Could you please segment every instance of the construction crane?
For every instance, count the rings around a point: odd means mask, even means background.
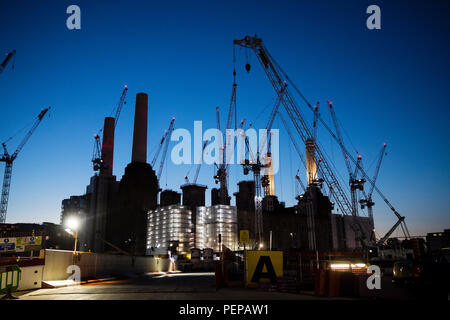
[[[269,53],[262,43],[262,39],[255,37],[247,36],[240,40],[234,40],[234,44],[250,49],[255,53],[275,91],[279,92],[285,81],[289,82],[309,108],[313,111],[313,107]],[[351,214],[351,205],[349,201],[320,148],[317,148],[316,152],[322,161],[322,165],[318,168],[321,175],[327,185],[332,192],[336,203],[343,214]],[[297,131],[303,142],[310,136],[310,131],[295,101],[287,89],[284,94],[283,104]],[[393,230],[403,222],[402,227],[406,237],[409,237],[409,232],[404,221],[405,217],[401,216],[384,195],[375,185],[371,178],[366,174],[362,167],[357,167],[362,175],[373,187],[397,217],[399,221],[394,225]],[[322,117],[318,116],[319,120],[335,140],[337,139]],[[357,162],[344,147],[344,151],[349,158],[358,166]]]
[[[331,116],[335,129],[337,140],[342,152],[345,162],[349,176],[350,196],[351,194],[352,215],[358,216],[357,194],[357,190],[364,190],[364,186],[365,180],[363,179],[355,179],[358,171],[358,167],[361,167],[361,165],[356,165],[354,170],[352,169],[349,158],[345,152],[345,148],[342,136],[335,112],[332,103],[329,101],[327,101],[329,108]],[[359,154],[357,161],[361,161],[361,157]]]
[[[255,240],[254,249],[263,249],[263,228],[262,205],[262,188],[260,175],[261,169],[265,168],[267,165],[260,162],[259,148],[257,152],[256,159],[253,155],[247,136],[244,136],[245,144],[247,148],[251,161],[249,159],[245,159],[244,163],[242,164],[244,173],[246,176],[251,170],[253,174],[255,190],[255,196],[254,200],[255,204]]]
[[[9,61],[15,56],[16,52],[16,50],[12,50],[14,51],[9,52],[4,60],[0,66],[0,75],[6,67]],[[12,67],[14,70],[14,63]]]
[[[195,184],[197,183],[198,178],[201,167],[203,160],[203,154],[205,149],[208,142],[208,140],[206,140],[203,145],[202,150],[200,162],[197,165],[193,181],[192,183]],[[190,183],[189,180],[188,176],[189,172],[185,175],[185,179],[186,183]]]
[[[161,151],[162,150],[163,152],[161,158],[159,167],[157,173],[157,178],[159,182],[162,173],[165,162],[166,157],[168,148],[171,138],[172,133],[174,129],[174,125],[175,117],[173,117],[170,122],[168,129],[165,131],[163,136],[161,140],[156,153],[151,162],[151,166],[155,168],[156,162]]]
[[[95,134],[94,137],[95,140],[94,145],[93,158],[92,156],[93,169],[94,171],[98,171],[101,169],[105,167],[102,154],[101,153],[102,147],[101,143],[100,136],[99,134]],[[116,110],[114,120],[114,130],[117,125],[123,105],[126,104],[126,95],[128,88],[126,84],[125,84],[118,104]],[[103,128],[99,131],[100,133],[103,129]]]
[[[11,155],[7,152],[6,141],[2,143],[3,151],[4,151],[3,155],[0,159],[1,162],[5,162],[5,167],[3,183],[1,199],[0,216],[0,223],[5,223],[6,219],[7,210],[9,197],[10,186],[12,173],[12,168],[13,164],[19,153],[27,142],[38,126],[41,122],[43,118],[50,108],[50,106],[40,112],[37,119],[31,128],[21,142],[14,153]]]
[[[274,65],[274,60],[263,45],[261,38],[247,36],[241,40],[234,40],[234,44],[253,50],[261,64],[268,78],[277,94],[279,94],[285,86],[286,82],[281,76],[282,72],[278,65]],[[351,204],[346,195],[331,167],[326,159],[325,155],[316,143],[316,153],[321,161],[321,166],[318,168],[321,175],[329,188],[333,188],[333,194],[335,199],[343,214],[351,215],[355,218],[352,214]],[[308,138],[312,137],[311,130],[307,124],[298,107],[287,87],[282,94],[284,96],[282,101],[285,109],[304,144]],[[352,227],[356,234],[360,231]],[[360,243],[364,247],[365,243]]]
[[[359,201],[361,206],[361,210],[367,207],[369,217],[373,217],[373,208],[372,208],[375,203],[372,200],[372,195],[374,190],[373,185],[371,186],[370,187],[369,191],[366,195],[363,189],[364,198]],[[375,185],[378,176],[381,165],[382,160],[384,155],[385,155],[386,143],[384,143],[379,154],[377,163],[374,175],[372,179]]]
[[[234,135],[232,136],[229,131],[230,131],[233,117],[236,111],[236,91],[237,87],[236,80],[236,72],[237,71],[233,70],[233,77],[234,79],[232,87],[232,92],[228,111],[228,115],[226,124],[225,141],[225,146],[221,146],[220,164],[216,166],[217,170],[214,176],[215,182],[220,184],[219,190],[220,204],[228,204],[228,165],[230,161],[226,155],[232,155],[231,147],[232,145],[232,139],[234,139]],[[217,127],[220,133],[220,116],[219,107],[216,107]]]
[[[282,98],[282,92],[278,96],[274,107],[268,120],[266,127],[266,134],[264,134],[260,143],[258,155],[262,153],[267,143],[267,154],[270,158],[270,163],[266,163],[268,168],[272,168],[271,151],[271,140],[272,134],[271,130],[276,116],[277,115]],[[264,189],[264,196],[272,195],[270,189],[272,181],[270,181],[270,176],[265,169],[265,173],[262,178],[261,182]]]

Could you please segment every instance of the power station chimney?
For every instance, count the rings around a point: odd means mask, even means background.
[[[136,96],[135,117],[134,124],[133,142],[132,153],[132,162],[146,163],[147,149],[147,131],[148,99],[148,95],[145,93],[138,93]]]
[[[102,148],[101,152],[104,166],[100,170],[100,175],[107,175],[111,176],[113,172],[113,167],[114,145],[114,135],[115,119],[111,117],[105,117],[104,122],[104,128],[103,137]]]
[[[307,184],[308,186],[312,184],[316,181],[317,175],[317,170],[315,154],[315,145],[314,140],[308,138],[305,142],[306,154]]]

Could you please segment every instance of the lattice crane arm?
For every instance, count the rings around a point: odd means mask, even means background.
[[[194,178],[193,183],[196,184],[199,176],[199,174],[203,160],[203,154],[205,149],[208,142],[209,141],[205,141],[203,145],[202,151],[202,155],[200,161],[200,162],[197,166]]]
[[[50,110],[51,107],[47,107],[49,108],[46,108],[39,113],[38,118],[19,145],[16,150],[11,157],[13,160],[17,157],[19,153],[32,135],[38,126],[41,122],[46,113]]]
[[[16,50],[14,50],[9,53],[8,53],[6,57],[0,66],[0,75],[6,67],[9,61],[13,58],[16,53]]]
[[[163,153],[162,153],[160,165],[157,174],[157,178],[159,182],[162,173],[165,162],[166,157],[168,149],[168,146],[170,142],[172,133],[174,128],[174,124],[175,118],[173,117],[170,123],[167,133],[164,143]]]
[[[351,180],[353,177],[353,171],[350,164],[348,157],[345,152],[345,147],[344,145],[342,136],[335,112],[332,103],[329,101],[327,101],[329,108],[331,116],[335,129],[337,140],[338,143],[341,149],[350,178]]]
[[[379,156],[375,171],[373,178],[373,183],[370,188],[368,194],[367,193],[368,198],[371,198],[373,193],[375,184],[379,173],[383,157],[385,153],[385,150],[387,146],[385,142],[379,154]]]
[[[124,85],[124,88],[122,92],[115,115],[114,120],[115,118],[114,127],[114,128],[117,126],[118,120],[120,116],[121,111],[124,103],[125,105],[126,103],[126,101],[125,101],[128,88],[127,85]]]

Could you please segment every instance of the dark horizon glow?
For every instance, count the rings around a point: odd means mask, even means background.
[[[412,236],[450,228],[450,175],[446,165],[450,163],[448,123],[450,119],[446,103],[450,90],[449,3],[444,1],[281,1],[165,1],[29,1],[0,2],[0,55],[16,49],[15,68],[8,66],[0,76],[0,143],[28,124],[31,124],[41,109],[51,105],[50,118],[46,117],[14,162],[7,222],[59,222],[61,201],[69,196],[83,194],[93,173],[91,159],[95,134],[102,126],[104,117],[110,115],[117,104],[124,85],[128,85],[127,103],[123,108],[115,134],[114,174],[120,179],[130,161],[135,98],[137,92],[149,93],[148,163],[172,117],[176,117],[175,128],[187,128],[193,134],[194,120],[203,120],[203,130],[216,127],[215,107],[220,106],[222,126],[225,122],[233,81],[233,40],[256,34],[262,38],[269,51],[311,103],[320,102],[320,115],[331,125],[326,100],[331,101],[341,124],[348,149],[362,156],[365,169],[372,175],[379,150],[386,141],[388,154],[383,161],[377,185],[405,218]],[[258,128],[264,128],[276,95],[255,56],[249,53],[250,73],[245,72],[246,52],[236,46],[237,96],[237,120],[244,118]],[[295,176],[298,167],[304,182],[305,173],[280,120],[276,119],[273,127],[280,129],[281,169],[276,178],[276,195],[289,206],[294,204]],[[323,128],[319,126],[319,142],[338,169],[341,180],[348,181],[341,150]],[[190,166],[170,163],[170,149],[160,186],[178,191]],[[395,222],[395,217],[379,197],[374,194],[376,231],[382,236]],[[365,27],[366,9],[372,3],[381,7],[382,30],[369,30]],[[81,30],[71,31],[66,28],[66,7],[75,3],[81,7]],[[203,165],[197,182],[208,185],[207,204],[213,187],[213,166]],[[253,177],[243,176],[241,167],[234,165],[230,174],[230,193],[235,192],[237,181]],[[7,144],[11,154],[27,131],[23,131]],[[296,98],[306,118],[312,125],[312,113]],[[0,179],[3,179],[4,163],[0,167]]]

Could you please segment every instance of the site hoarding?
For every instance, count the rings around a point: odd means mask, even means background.
[[[27,237],[18,237],[4,238],[0,238],[0,252],[22,252],[36,250],[40,250],[42,246],[42,236],[31,236]]]

